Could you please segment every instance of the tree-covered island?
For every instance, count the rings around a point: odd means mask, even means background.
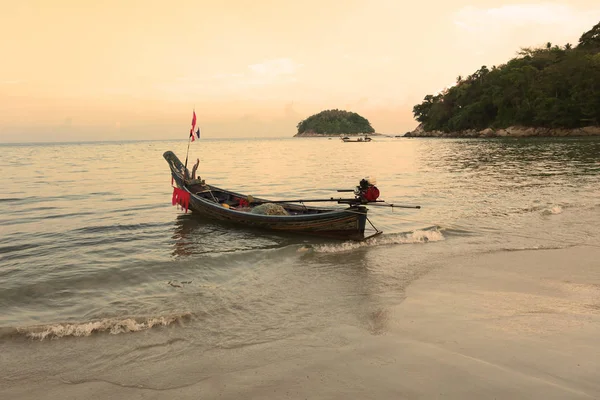
[[[468,77],[458,77],[454,86],[436,95],[427,95],[422,103],[414,106],[413,111],[414,117],[420,124],[416,130],[404,136],[474,137],[600,135],[600,22],[589,31],[583,34],[575,47],[568,43],[562,47],[548,43],[542,48],[522,48],[518,55],[503,65],[490,67],[483,66]]]
[[[375,131],[367,119],[356,113],[342,110],[335,109],[333,110],[326,110],[311,116],[301,121],[297,124],[297,133],[294,137],[311,136],[329,136],[343,134],[343,135],[362,134],[373,134]]]

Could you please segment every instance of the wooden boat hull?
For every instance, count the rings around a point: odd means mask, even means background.
[[[349,240],[364,240],[368,209],[361,205],[343,208],[331,208],[313,207],[288,203],[279,203],[290,215],[265,215],[229,208],[223,205],[233,199],[248,199],[247,195],[225,190],[211,185],[189,184],[184,185],[183,175],[185,167],[173,152],[167,151],[162,155],[170,166],[173,179],[176,186],[190,193],[189,208],[195,213],[214,220],[225,221],[236,224],[270,230],[313,235]],[[258,202],[265,203],[269,200],[254,198]]]

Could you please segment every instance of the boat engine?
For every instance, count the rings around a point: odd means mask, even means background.
[[[373,202],[377,200],[380,194],[379,189],[375,186],[376,182],[376,179],[371,177],[367,177],[362,179],[357,187],[355,191],[356,196],[360,199],[362,203]]]

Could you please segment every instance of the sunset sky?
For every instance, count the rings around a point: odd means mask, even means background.
[[[18,1],[0,0],[0,142],[144,139],[185,139],[190,126],[192,109],[196,110],[199,124],[205,138],[293,136],[299,121],[324,109],[337,108],[357,112],[368,119],[378,133],[401,134],[416,127],[411,108],[425,96],[452,84],[458,75],[468,75],[483,65],[499,65],[515,55],[520,47],[576,43],[581,34],[600,21],[600,2],[579,0],[556,2],[473,0],[437,0],[408,2],[399,0],[252,0],[205,1],[201,0],[144,1],[124,0],[26,0]]]

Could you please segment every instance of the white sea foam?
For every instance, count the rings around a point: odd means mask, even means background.
[[[48,325],[19,328],[16,330],[27,337],[40,340],[58,338],[69,336],[77,337],[88,336],[94,333],[106,332],[112,334],[117,334],[142,331],[157,326],[167,326],[180,321],[190,318],[192,314],[186,313],[187,314],[141,318],[107,319],[78,323],[61,323]]]
[[[383,245],[404,244],[414,244],[441,241],[446,239],[438,229],[433,229],[431,230],[418,230],[411,232],[383,235],[379,236],[360,242],[345,242],[337,244],[317,245],[312,248],[314,252],[321,253],[334,253],[350,251],[360,248]]]

